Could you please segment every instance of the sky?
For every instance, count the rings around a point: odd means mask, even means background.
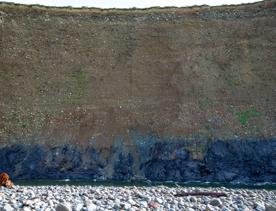
[[[253,3],[259,0],[16,0],[12,1],[6,0],[2,0],[6,2],[11,2],[25,4],[37,4],[49,6],[65,6],[80,7],[84,6],[88,7],[111,8],[133,8],[131,7],[144,8],[158,6],[162,7],[169,6],[174,6],[179,7],[183,6],[206,5],[214,6],[217,5],[230,4]]]

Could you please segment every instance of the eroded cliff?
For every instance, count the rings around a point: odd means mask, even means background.
[[[275,181],[275,172],[271,172],[276,163],[276,148],[275,144],[276,128],[276,85],[275,81],[276,77],[276,4],[274,0],[254,4],[222,7],[174,8],[155,8],[144,10],[117,10],[50,8],[0,3],[0,56],[0,118],[1,166],[8,168],[13,177],[44,178],[111,178],[115,179],[146,178],[157,180],[175,179],[180,180],[231,180],[244,178],[248,180]],[[226,155],[220,155],[219,150],[225,151]],[[245,171],[244,175],[237,173],[241,170]],[[216,163],[215,158],[225,164]]]

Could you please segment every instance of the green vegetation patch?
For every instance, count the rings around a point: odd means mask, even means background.
[[[203,110],[207,110],[212,104],[212,101],[210,99],[207,98],[199,100],[199,108]]]
[[[248,125],[248,123],[249,119],[253,117],[257,117],[261,115],[261,113],[256,110],[257,109],[252,108],[250,109],[249,109],[245,111],[241,112],[237,112],[236,114],[239,119],[240,123],[244,126]]]
[[[72,98],[75,99],[79,99],[84,95],[85,87],[88,81],[88,76],[86,71],[84,70],[86,69],[77,69],[71,73],[71,88]]]

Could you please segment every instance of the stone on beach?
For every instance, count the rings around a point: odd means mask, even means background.
[[[87,202],[86,205],[87,210],[90,211],[94,211],[98,208],[97,207],[94,203],[90,202]]]
[[[213,199],[208,203],[213,206],[218,206],[222,205],[222,202],[218,199]]]
[[[56,208],[56,211],[72,211],[71,206],[68,204],[58,204]]]
[[[160,207],[160,204],[157,202],[152,201],[148,203],[148,207],[152,209],[156,209]]]
[[[256,211],[264,211],[265,209],[265,204],[262,202],[255,202],[255,203],[254,207]]]
[[[265,204],[265,211],[276,211],[276,202],[275,200],[275,204]]]
[[[78,204],[74,206],[73,207],[73,211],[81,211],[83,207],[83,204]]]
[[[7,204],[5,205],[4,206],[1,210],[2,211],[12,211],[15,209],[8,204]]]

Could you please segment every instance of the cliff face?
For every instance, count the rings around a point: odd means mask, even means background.
[[[276,1],[269,1],[249,5],[231,6],[225,7],[177,8],[133,10],[66,9],[4,4],[0,3],[0,91],[0,137],[2,153],[1,165],[7,168],[16,178],[31,177],[54,177],[91,178],[109,178],[122,179],[136,177],[159,179],[199,179],[214,180],[226,178],[225,171],[219,176],[215,173],[218,163],[210,166],[212,149],[220,144],[216,140],[233,140],[225,143],[225,150],[230,153],[229,158],[225,157],[230,169],[227,173],[230,180],[235,179],[239,168],[244,170],[244,158],[249,155],[236,147],[236,142],[242,140],[244,149],[250,149],[252,159],[260,166],[267,161],[273,163],[265,165],[267,169],[258,171],[257,176],[248,176],[250,180],[258,178],[269,181],[276,181],[269,169],[276,165],[275,144],[276,128],[276,59]],[[163,161],[158,164],[156,154],[163,154],[169,163],[167,168]],[[178,168],[183,168],[188,165],[186,171],[169,174]],[[164,175],[149,173],[153,168],[156,173],[163,170],[168,173]],[[230,160],[231,155],[236,156],[240,154],[240,160]],[[254,154],[265,157],[265,161],[254,158]],[[242,166],[235,167],[235,162],[243,162]],[[190,178],[187,172],[194,172]]]

